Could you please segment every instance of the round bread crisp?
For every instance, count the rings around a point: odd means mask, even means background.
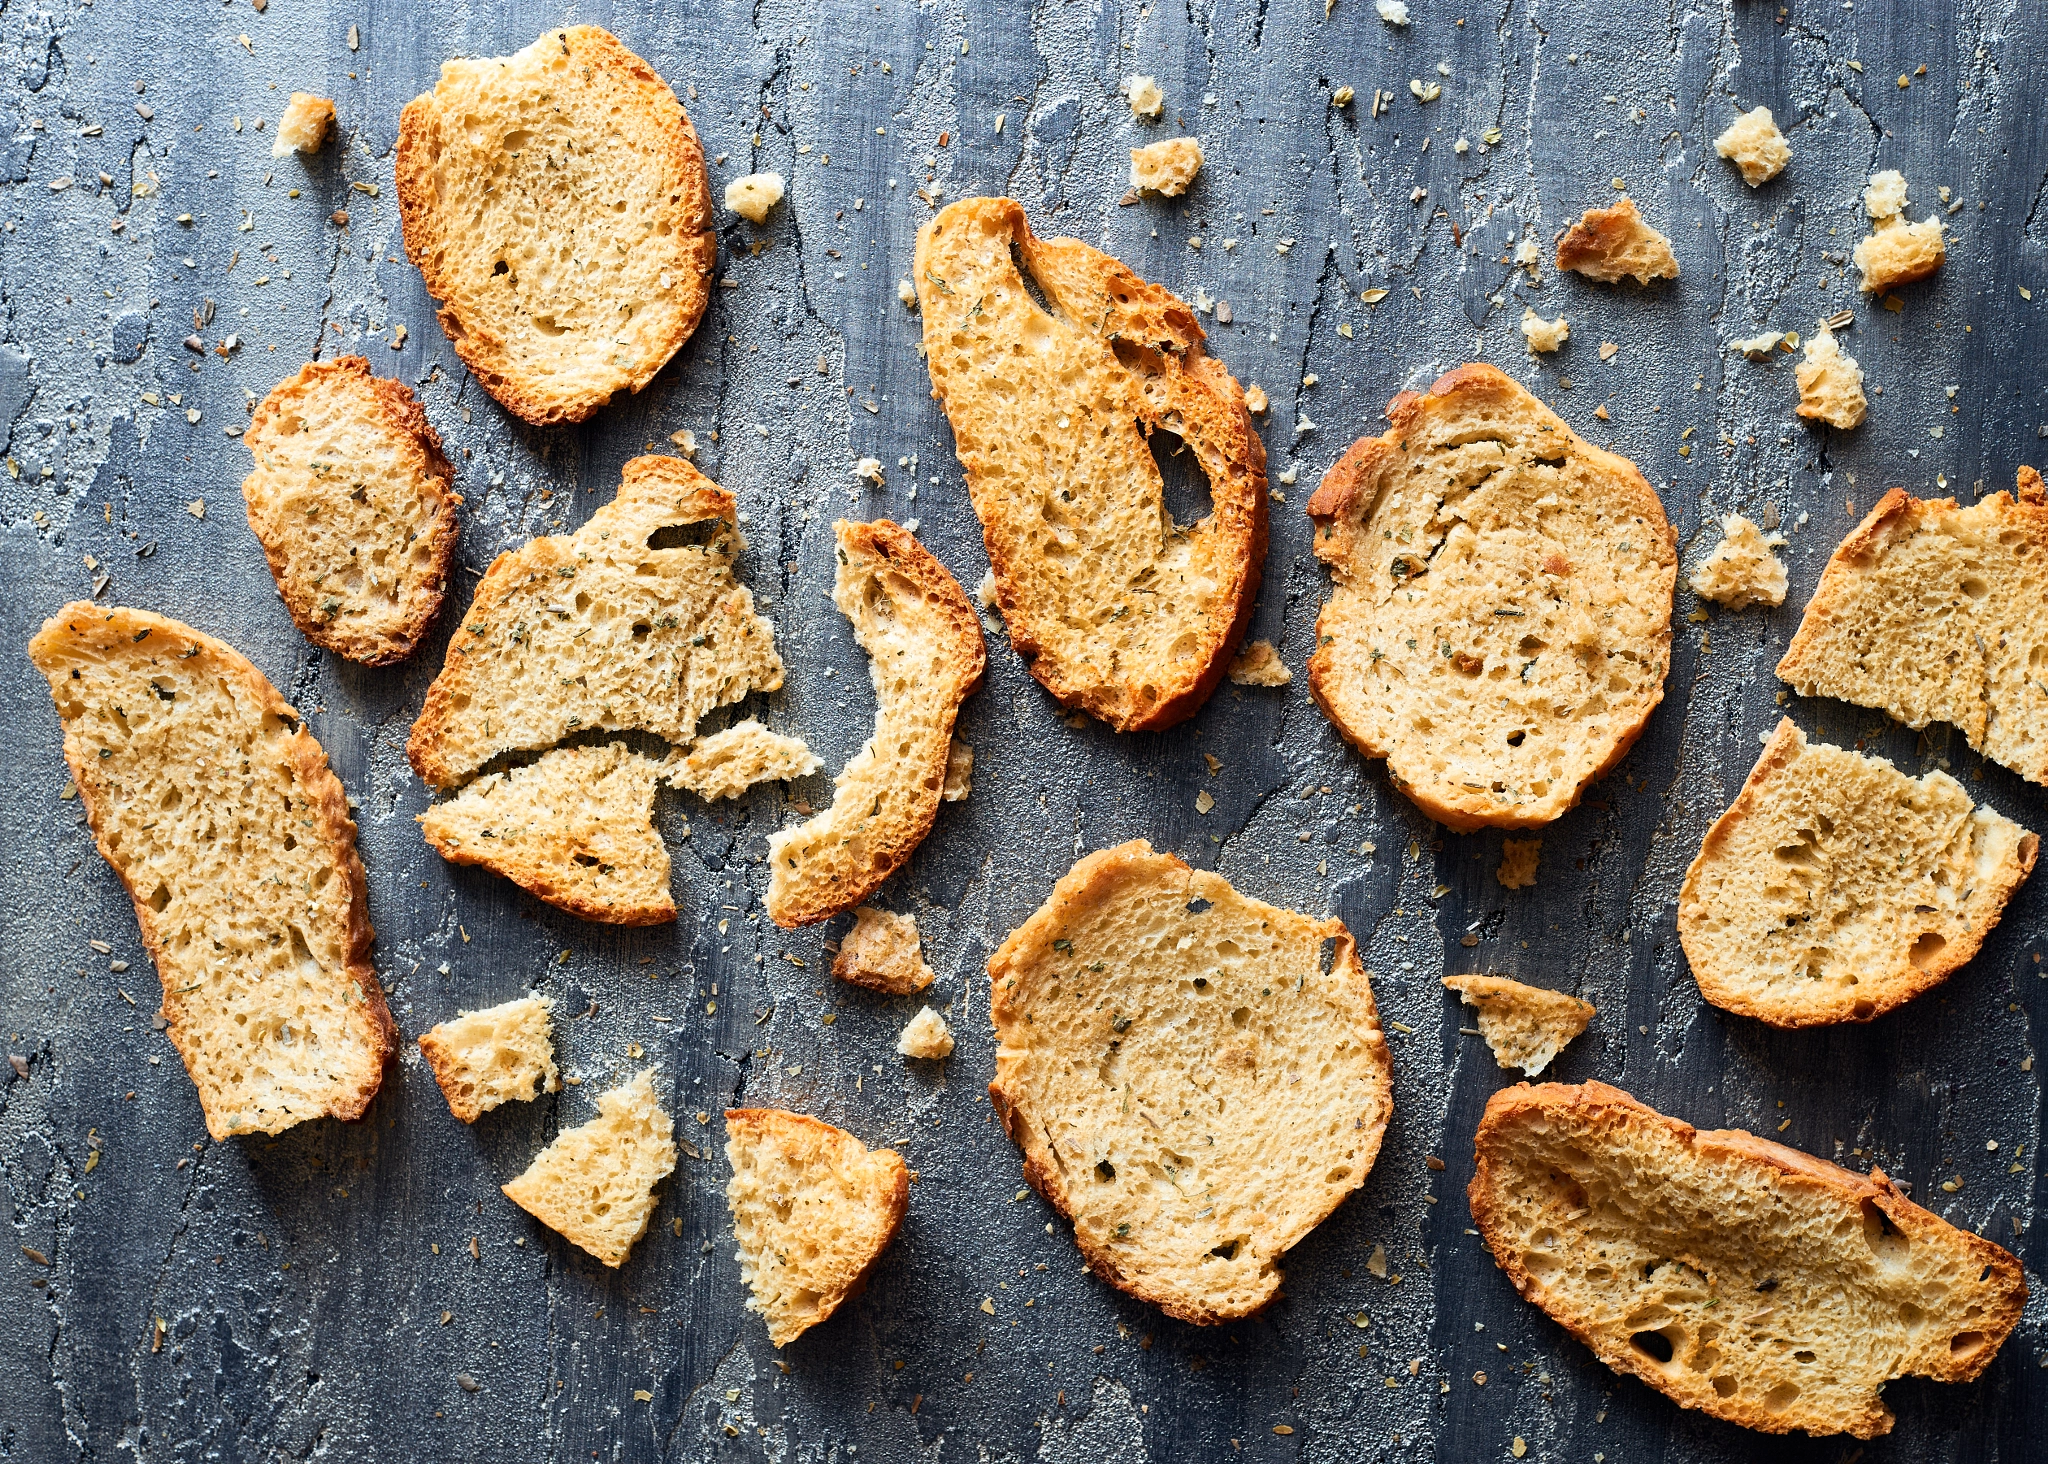
[[[716,252],[710,189],[699,139],[674,93],[648,65],[601,27],[553,29],[515,56],[447,61],[436,89],[406,105],[397,142],[396,179],[406,250],[442,307],[439,320],[465,364],[501,405],[534,425],[583,421],[620,389],[639,391],[691,335],[705,309]]]
[[[1441,377],[1426,396],[1404,391],[1389,404],[1390,432],[1356,442],[1329,472],[1308,505],[1318,557],[1331,565],[1336,588],[1320,615],[1309,673],[1311,693],[1339,730],[1368,757],[1386,758],[1392,782],[1432,818],[1455,830],[1537,827],[1557,818],[1623,757],[1664,695],[1677,546],[1656,493],[1630,461],[1586,443],[1535,397],[1490,365],[1468,364]]]

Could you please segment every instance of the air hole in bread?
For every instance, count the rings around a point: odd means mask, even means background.
[[[1524,729],[1517,729],[1507,735],[1506,740],[1511,747],[1520,747],[1525,739],[1526,733]]]
[[[1102,1160],[1095,1167],[1095,1173],[1098,1180],[1106,1183],[1115,1181],[1116,1176],[1115,1167],[1107,1160]]]
[[[1234,1261],[1243,1243],[1243,1238],[1235,1238],[1211,1250],[1210,1254],[1228,1261]]]
[[[1198,897],[1187,903],[1185,907],[1186,913],[1198,915],[1212,908],[1212,902],[1206,899]]]
[[[1712,1385],[1717,1395],[1723,1398],[1732,1397],[1738,1391],[1739,1385],[1735,1378],[1726,1374],[1713,1378]]]
[[[1921,934],[1915,941],[1909,952],[1909,959],[1916,968],[1927,969],[1935,962],[1947,944],[1946,937],[1932,931]]]
[[[1970,1358],[1987,1346],[1989,1339],[1986,1334],[1976,1331],[1965,1331],[1957,1334],[1951,1339],[1950,1348],[1951,1354],[1959,1358]]]
[[[1763,1405],[1767,1411],[1774,1413],[1782,1412],[1787,1408],[1799,1397],[1801,1390],[1796,1384],[1785,1382],[1775,1386],[1764,1396]]]
[[[1162,480],[1162,506],[1168,520],[1168,532],[1198,523],[1212,513],[1212,504],[1209,480],[1196,453],[1188,449],[1182,438],[1168,428],[1162,427],[1149,435],[1148,443]]]
[[[1633,1333],[1630,1340],[1634,1348],[1662,1364],[1670,1364],[1674,1355],[1673,1341],[1663,1332],[1646,1330]]]

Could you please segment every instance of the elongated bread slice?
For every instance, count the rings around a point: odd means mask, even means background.
[[[553,29],[512,57],[447,60],[436,88],[404,107],[397,142],[395,172],[405,247],[441,308],[439,321],[466,366],[506,409],[534,424],[584,421],[618,390],[639,391],[692,334],[707,304],[716,251],[710,188],[699,138],[673,92],[643,60],[598,26]]]
[[[100,851],[125,884],[163,987],[162,1016],[196,1086],[209,1133],[218,1141],[243,1132],[274,1134],[312,1118],[360,1118],[377,1091],[397,1036],[372,961],[365,878],[346,797],[320,746],[260,671],[230,646],[163,615],[80,602],[64,606],[29,643],[29,656],[46,677],[65,732],[65,755]]]
[[[1975,805],[1961,783],[1942,771],[1912,779],[1886,760],[1808,741],[1788,717],[1776,727],[1740,794],[1710,830],[1681,887],[1678,933],[1703,996],[1714,1005],[1784,1028],[1873,1019],[1942,982],[1974,955],[2035,863],[2039,838],[1989,807]]]
[[[529,765],[482,777],[417,817],[428,843],[451,863],[479,865],[507,878],[548,903],[590,921],[641,927],[674,921],[676,913],[670,891],[670,859],[651,817],[660,765],[618,742],[602,746],[554,748]]]
[[[421,1035],[417,1043],[454,1115],[466,1124],[506,1102],[534,1100],[541,1092],[559,1092],[561,1084],[553,1053],[550,997],[526,996],[477,1011],[464,1012]]]
[[[411,764],[430,785],[446,791],[473,777],[500,752],[548,748],[571,734],[592,729],[648,731],[678,745],[692,742],[700,715],[752,693],[780,688],[783,672],[770,621],[755,612],[750,591],[733,578],[733,563],[743,546],[734,499],[680,459],[649,455],[626,462],[619,494],[572,535],[543,536],[497,558],[479,585],[407,743]]]
[[[980,625],[969,600],[949,571],[906,530],[887,520],[866,524],[837,522],[838,562],[834,598],[868,656],[877,705],[875,735],[838,775],[831,808],[769,839],[771,878],[766,904],[773,921],[786,928],[812,924],[856,907],[907,860],[932,827],[945,786],[953,726],[960,703],[982,683],[985,653]]]
[[[757,782],[805,777],[819,770],[822,761],[799,739],[773,733],[756,720],[746,719],[697,742],[687,754],[673,751],[664,762],[664,778],[672,785],[709,800],[738,797]]]
[[[1962,729],[1971,747],[2035,783],[2048,783],[2048,498],[2037,470],[2020,468],[2016,495],[1998,491],[1963,509],[1952,499],[1918,500],[1897,487],[1887,492],[1832,556],[1776,673],[1804,696],[1827,696],[1882,710],[1915,729],[1941,719]]]
[[[1190,716],[1214,690],[1244,633],[1258,591],[1267,542],[1265,455],[1236,380],[1203,350],[1204,335],[1191,308],[1114,259],[1074,239],[1038,240],[1014,199],[974,198],[949,205],[919,231],[914,267],[933,394],[944,403],[995,576],[998,599],[1014,648],[1052,695],[1125,731],[1164,728]],[[1150,440],[1160,430],[1176,435],[1208,482],[1211,512],[1190,525],[1172,521]]]
[[[314,643],[362,664],[385,665],[408,657],[439,612],[459,531],[452,468],[417,399],[403,383],[372,376],[366,359],[352,356],[307,365],[272,390],[257,408],[243,438],[256,466],[242,484],[247,514],[293,622]]]
[[[1086,856],[1058,881],[1046,903],[1006,939],[988,963],[998,1050],[990,1100],[1024,1156],[1025,1179],[1069,1219],[1087,1263],[1100,1278],[1186,1322],[1211,1325],[1249,1315],[1272,1301],[1281,1283],[1280,1258],[1367,1179],[1391,1114],[1391,1066],[1370,983],[1343,922],[1315,919],[1240,895],[1227,881],[1138,840]]]
[[[1528,1077],[1539,1076],[1560,1051],[1585,1030],[1596,1011],[1593,1005],[1568,994],[1534,987],[1502,977],[1466,975],[1442,978],[1445,987],[1458,993],[1466,1005],[1475,1009],[1477,1028],[1501,1068],[1519,1068]]]
[[[677,1158],[673,1122],[653,1092],[653,1069],[646,1069],[624,1084],[598,1096],[599,1115],[582,1125],[562,1131],[503,1192],[530,1214],[607,1265],[618,1268],[647,1229],[656,1202],[654,1187],[674,1169]]]
[[[1308,669],[1311,693],[1339,730],[1368,757],[1387,759],[1391,781],[1432,818],[1456,830],[1538,827],[1559,817],[1624,756],[1664,695],[1677,545],[1656,494],[1631,462],[1585,442],[1531,394],[1493,367],[1471,363],[1441,377],[1426,395],[1404,392],[1389,404],[1390,431],[1357,441],[1332,468],[1309,503],[1317,555],[1333,567],[1334,591],[1321,612]]]
[[[1608,1367],[1636,1377],[1688,1408],[1768,1433],[1882,1435],[1894,1422],[1879,1393],[1889,1378],[1911,1375],[1965,1382],[1984,1371],[2020,1317],[2028,1291],[2017,1259],[1904,1199],[1880,1169],[1866,1177],[1739,1130],[1699,1132],[1602,1083],[1517,1085],[1491,1097],[1478,1131],[1470,1203],[1481,1236],[1518,1291],[1585,1343]]]
[[[743,1278],[750,1291],[748,1307],[764,1315],[772,1344],[779,1349],[825,1320],[860,1289],[907,1212],[909,1174],[900,1156],[890,1149],[870,1150],[851,1134],[810,1117],[776,1109],[728,1109],[726,1154],[733,1171],[727,1191]]]

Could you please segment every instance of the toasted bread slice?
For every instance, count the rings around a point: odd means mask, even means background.
[[[1281,1257],[1366,1180],[1391,1113],[1391,1065],[1369,981],[1345,925],[1264,904],[1140,840],[1086,856],[1058,881],[1046,903],[1006,939],[988,963],[998,1050],[990,1100],[1023,1154],[1025,1179],[1074,1224],[1077,1243],[1098,1277],[1188,1323],[1215,1324],[1256,1313],[1279,1291]]]
[[[1687,584],[1698,595],[1737,610],[1756,604],[1782,605],[1788,582],[1786,567],[1774,552],[1786,543],[1782,533],[1765,533],[1756,523],[1741,514],[1731,513],[1721,519],[1723,538],[1690,575]]]
[[[546,902],[587,920],[633,927],[667,923],[677,916],[670,892],[670,859],[651,818],[660,765],[617,742],[603,746],[555,748],[530,765],[482,777],[417,817],[429,845],[452,863],[479,865],[505,877]]]
[[[920,933],[914,918],[864,905],[855,910],[855,924],[843,939],[832,966],[835,978],[891,995],[909,995],[932,985],[934,975],[922,957]]]
[[[553,1053],[550,997],[525,996],[479,1011],[464,1012],[421,1035],[417,1043],[454,1115],[468,1125],[484,1113],[510,1101],[530,1101],[543,1092],[559,1092],[561,1084]]]
[[[1574,806],[1588,784],[1619,763],[1661,700],[1668,659],[1677,545],[1656,494],[1631,462],[1587,443],[1531,394],[1493,367],[1473,363],[1442,376],[1425,396],[1404,392],[1389,403],[1390,431],[1352,444],[1309,501],[1317,555],[1333,567],[1334,591],[1320,614],[1308,674],[1311,693],[1342,733],[1368,757],[1388,759],[1390,780],[1432,818],[1456,830],[1543,826]]]
[[[1506,978],[1478,975],[1443,977],[1444,986],[1460,994],[1464,1004],[1475,1009],[1478,1029],[1501,1068],[1520,1068],[1527,1077],[1538,1077],[1563,1048],[1583,1032],[1596,1012],[1593,1005],[1570,995],[1530,986]]]
[[[961,701],[980,686],[984,669],[984,646],[979,622],[963,590],[944,565],[903,528],[887,520],[864,524],[839,521],[835,603],[853,624],[857,641],[868,654],[877,707],[875,735],[836,777],[833,806],[804,823],[770,836],[771,879],[766,904],[773,920],[786,929],[811,924],[856,907],[910,857],[932,827],[946,782],[953,725]]]
[[[709,800],[736,798],[756,783],[773,780],[788,780],[807,776],[817,771],[822,763],[801,740],[773,733],[756,720],[746,719],[697,742],[688,753],[672,752],[664,763],[664,778],[672,785]]]
[[[1812,745],[1788,717],[1780,721],[1740,794],[1710,830],[1681,887],[1677,932],[1702,993],[1711,1004],[1784,1028],[1873,1019],[1940,983],[1974,956],[2036,861],[2038,837],[1986,806],[1976,806],[1960,782],[1939,770],[1914,780],[1885,760],[1826,745]]]
[[[132,897],[142,937],[161,978],[167,1031],[195,1083],[209,1134],[277,1133],[314,1117],[359,1118],[378,1089],[397,1035],[372,963],[365,879],[346,797],[319,744],[259,670],[231,647],[174,620],[142,610],[68,604],[29,642],[29,656],[47,680],[65,731],[65,755],[98,846]]]
[[[1878,709],[1916,729],[1940,719],[1960,727],[1972,748],[2035,783],[2048,783],[2048,500],[2038,471],[2020,468],[2017,495],[1996,492],[1963,509],[1950,499],[1918,500],[1898,488],[1890,489],[1832,556],[1776,673],[1805,696],[1830,696]]]
[[[276,386],[257,408],[243,439],[256,465],[242,486],[250,526],[262,545],[284,602],[296,625],[314,643],[364,665],[386,665],[409,657],[440,610],[459,530],[452,468],[420,404],[405,384],[372,376],[366,359],[351,356],[309,364]]]
[[[733,578],[733,564],[743,546],[734,499],[680,459],[648,455],[626,462],[619,494],[573,534],[541,537],[498,557],[482,579],[406,747],[414,769],[432,786],[446,791],[470,779],[500,752],[546,749],[576,731],[641,729],[683,746],[694,740],[698,717],[718,706],[781,687],[783,671],[770,621],[755,612],[751,592]]]
[[[643,60],[598,26],[553,29],[513,57],[447,60],[436,89],[407,104],[400,119],[395,170],[405,248],[441,308],[438,320],[466,366],[503,406],[534,425],[583,421],[620,390],[639,391],[692,334],[707,304],[716,249],[710,188],[699,138],[673,92]]]
[[[1125,731],[1165,728],[1191,715],[1211,694],[1243,636],[1259,586],[1267,542],[1265,456],[1237,381],[1202,349],[1205,337],[1191,308],[1106,255],[1072,239],[1037,240],[1014,200],[980,197],[950,204],[920,230],[914,264],[933,391],[945,406],[993,569],[1003,616],[1016,651],[1052,695]],[[1208,482],[1212,512],[1192,525],[1172,522],[1149,438],[1160,429],[1177,435]]]
[[[1518,1291],[1585,1343],[1609,1367],[1638,1378],[1686,1407],[1763,1432],[1878,1436],[1893,1426],[1879,1391],[1894,1376],[1966,1382],[1984,1371],[2020,1317],[2027,1290],[2017,1259],[1904,1199],[1880,1169],[1865,1177],[1739,1130],[1699,1132],[1602,1083],[1581,1086],[1520,1084],[1492,1096],[1478,1131],[1470,1203],[1481,1236]]]
[[[825,1320],[860,1289],[907,1212],[909,1174],[900,1156],[888,1149],[871,1151],[851,1134],[807,1116],[774,1109],[728,1109],[726,1153],[733,1172],[727,1191],[743,1278],[750,1291],[749,1308],[764,1314],[772,1344],[779,1349]]]
[[[674,1169],[677,1158],[673,1122],[654,1094],[653,1069],[646,1069],[624,1084],[598,1096],[599,1116],[559,1134],[503,1192],[528,1213],[608,1266],[618,1268],[647,1229],[656,1202],[654,1187]]]
[[[1599,282],[1612,283],[1629,276],[1644,286],[1659,278],[1677,278],[1680,270],[1668,238],[1644,221],[1630,198],[1625,195],[1609,208],[1587,210],[1578,221],[1560,236],[1554,256],[1558,271],[1574,271]]]

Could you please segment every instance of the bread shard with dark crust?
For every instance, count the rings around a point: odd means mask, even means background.
[[[1590,209],[1558,238],[1554,261],[1558,271],[1573,271],[1605,284],[1631,276],[1642,286],[1661,278],[1677,278],[1680,271],[1668,238],[1644,221],[1631,199],[1625,195],[1607,209]]]
[[[2018,1259],[1908,1201],[1879,1168],[1864,1176],[1739,1130],[1700,1132],[1603,1083],[1519,1085],[1494,1094],[1479,1125],[1469,1200],[1481,1237],[1515,1287],[1619,1372],[1634,1376],[1686,1407],[1763,1432],[1875,1437],[1894,1422],[1878,1394],[1889,1378],[1911,1375],[1966,1382],[1983,1372],[2020,1318],[2028,1291]]]
[[[993,570],[998,600],[1014,647],[1049,693],[1123,731],[1164,729],[1191,715],[1211,694],[1244,634],[1259,587],[1267,541],[1265,455],[1236,380],[1208,354],[1194,310],[1106,254],[1074,239],[1037,239],[1014,199],[972,198],[949,205],[919,231],[914,269],[933,393],[945,406]],[[1172,521],[1152,443],[1156,432],[1174,433],[1208,482],[1211,512],[1191,525]],[[1026,272],[1049,308],[1036,303]]]

